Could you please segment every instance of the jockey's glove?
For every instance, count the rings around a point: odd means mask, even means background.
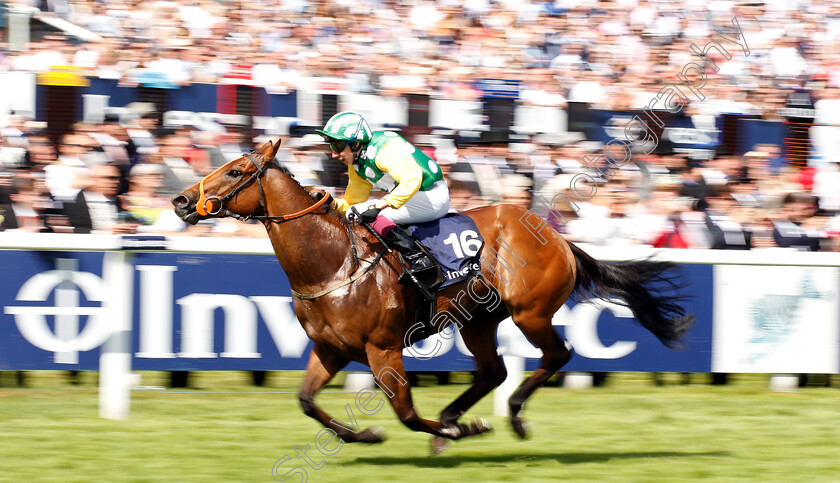
[[[363,212],[359,216],[360,223],[364,223],[368,224],[374,221],[380,213],[381,209],[374,207],[376,206],[371,205]]]

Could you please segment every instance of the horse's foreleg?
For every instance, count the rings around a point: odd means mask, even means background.
[[[566,348],[565,344],[555,331],[551,323],[551,318],[534,317],[532,318],[514,315],[513,320],[527,338],[542,351],[543,355],[540,367],[528,378],[524,381],[509,399],[510,421],[515,432],[523,439],[527,436],[525,425],[521,417],[521,413],[524,403],[534,392],[545,384],[551,376],[570,360],[571,352]]]
[[[383,441],[381,435],[370,429],[359,431],[353,424],[348,424],[350,428],[338,423],[335,419],[321,409],[314,401],[315,394],[328,382],[332,379],[337,372],[347,365],[348,360],[323,347],[316,344],[311,353],[303,383],[299,395],[300,403],[304,413],[334,432],[345,442],[358,442],[375,443]]]
[[[401,351],[392,349],[373,349],[368,351],[368,359],[378,386],[384,391],[401,422],[414,431],[421,431],[451,439],[457,439],[482,433],[490,429],[486,422],[480,421],[470,425],[456,424],[446,424],[421,418],[414,407],[410,389],[403,363]]]

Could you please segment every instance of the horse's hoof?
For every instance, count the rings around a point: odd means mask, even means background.
[[[357,438],[357,442],[368,443],[372,444],[377,443],[382,443],[385,439],[384,427],[379,426],[374,427],[366,429],[360,433]]]
[[[456,440],[466,437],[481,434],[492,430],[492,428],[486,420],[482,418],[469,424],[455,424],[443,427],[439,431],[440,436],[435,438]]]
[[[465,436],[468,429],[467,425],[459,424],[454,424],[454,425],[442,427],[439,431],[440,437],[455,440],[459,439]]]
[[[472,423],[471,428],[471,434],[476,435],[491,431],[492,431],[492,427],[484,418],[480,418],[480,419]]]
[[[516,416],[510,419],[514,431],[521,439],[525,439],[529,438],[528,425],[520,418]]]
[[[445,437],[435,436],[432,441],[432,455],[438,455],[444,452],[449,446],[449,442]]]

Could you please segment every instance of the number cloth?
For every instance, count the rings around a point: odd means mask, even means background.
[[[480,256],[483,245],[483,239],[472,218],[460,213],[451,213],[438,220],[414,225],[407,227],[409,233],[431,252],[434,257],[438,260],[445,275],[445,280],[440,287],[444,287],[465,280],[480,270]]]

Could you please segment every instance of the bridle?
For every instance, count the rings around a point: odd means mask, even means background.
[[[204,190],[204,183],[209,177],[225,168],[228,163],[218,168],[203,178],[199,183],[199,199],[196,204],[196,212],[203,216],[216,216],[222,214],[243,221],[255,219],[265,222],[280,223],[301,217],[314,211],[332,199],[330,195],[321,189],[311,189],[310,196],[313,192],[322,194],[321,199],[311,206],[303,210],[291,214],[280,216],[273,216],[251,215],[243,216],[232,212],[224,208],[225,203],[251,184],[256,180],[260,193],[260,206],[265,212],[265,196],[261,181],[262,176],[270,166],[271,162],[265,162],[261,168],[252,155],[256,151],[252,149],[250,153],[243,153],[257,169],[248,179],[229,193],[221,197],[215,196],[206,196]],[[300,299],[310,300],[321,297],[355,281],[372,271],[389,251],[386,246],[372,261],[365,260],[369,265],[362,270],[356,272],[344,281],[315,293],[305,294],[292,290],[293,294]],[[360,265],[360,261],[350,223],[345,223],[350,241],[354,269]],[[208,203],[212,204],[208,211],[207,207]]]
[[[252,149],[250,153],[243,153],[249,159],[256,169],[247,180],[222,197],[214,196],[206,196],[204,190],[204,182],[215,173],[225,168],[227,164],[218,168],[203,178],[199,183],[199,198],[196,204],[196,212],[202,216],[216,216],[222,214],[243,221],[251,219],[280,223],[303,216],[312,212],[321,206],[331,198],[327,193],[319,189],[312,190],[312,192],[323,194],[322,198],[313,205],[303,210],[290,214],[281,216],[241,215],[231,212],[225,208],[225,203],[256,181],[259,188],[259,205],[264,211],[266,210],[264,190],[261,183],[261,178],[270,166],[271,162],[265,162],[261,167],[256,161],[252,155],[255,151]],[[210,205],[208,210],[208,202]]]
[[[301,217],[314,211],[332,199],[330,195],[321,189],[311,189],[310,196],[313,192],[322,194],[321,199],[311,206],[303,210],[283,216],[241,215],[232,212],[224,208],[225,203],[256,181],[258,185],[260,194],[260,206],[265,211],[265,196],[261,181],[262,176],[272,164],[266,161],[261,168],[252,155],[256,151],[252,149],[250,153],[243,153],[257,169],[247,180],[222,197],[214,196],[206,196],[204,190],[204,183],[209,177],[225,168],[228,163],[218,168],[203,178],[199,183],[199,198],[196,204],[196,212],[203,216],[216,216],[222,214],[243,221],[255,219],[265,222],[280,223]],[[321,297],[355,281],[373,270],[390,250],[386,247],[372,260],[363,260],[369,264],[362,271],[357,271],[344,281],[312,294],[303,294],[292,289],[292,293],[300,299],[310,300]],[[345,223],[350,241],[354,270],[360,265],[360,259],[358,255],[352,229],[349,223]],[[211,206],[208,211],[207,207],[209,202]]]

